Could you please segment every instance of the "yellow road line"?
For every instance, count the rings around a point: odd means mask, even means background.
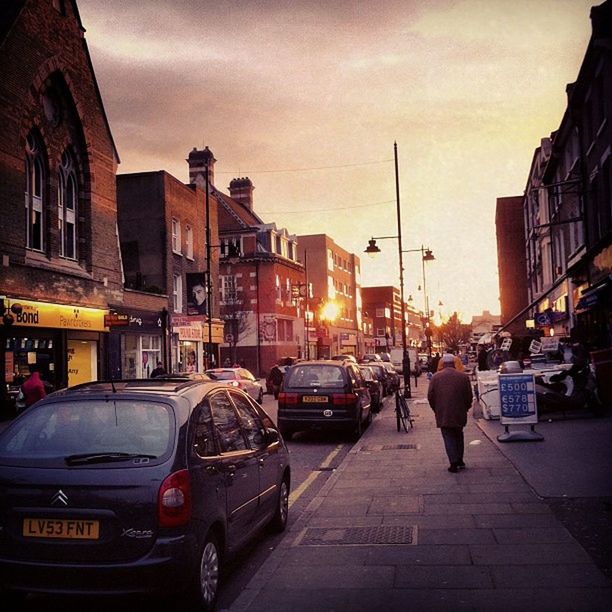
[[[312,471],[309,475],[294,491],[292,491],[289,497],[289,508],[302,495],[321,473],[320,471]],[[328,468],[335,457],[339,453],[343,446],[341,443],[334,450],[330,452],[321,465],[322,468]]]

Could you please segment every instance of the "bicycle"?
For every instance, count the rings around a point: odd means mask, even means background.
[[[408,422],[411,428],[413,428],[413,421],[407,401],[403,394],[402,389],[398,388],[395,393],[396,414],[397,430],[399,432],[402,426],[406,434],[408,431]]]

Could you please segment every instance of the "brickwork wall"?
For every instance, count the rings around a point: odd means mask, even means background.
[[[3,60],[0,64],[0,161],[0,211],[4,226],[0,238],[0,254],[4,256],[0,270],[0,283],[3,293],[34,299],[44,299],[90,306],[102,307],[122,300],[122,281],[116,227],[116,205],[115,174],[118,161],[92,70],[81,25],[69,2],[65,3],[66,15],[60,14],[48,0],[28,0],[2,43]],[[24,214],[25,160],[26,137],[33,128],[37,131],[44,146],[47,165],[44,196],[49,205],[45,211],[44,226],[45,248],[43,254],[26,250],[26,219]],[[79,183],[78,262],[60,258],[57,203],[58,169],[62,154],[69,146],[75,155]]]

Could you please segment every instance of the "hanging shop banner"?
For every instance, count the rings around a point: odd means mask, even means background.
[[[499,374],[499,381],[498,386],[500,398],[500,421],[502,425],[533,424],[538,422],[535,386],[535,378],[534,374],[517,373],[515,374]]]
[[[10,300],[9,306],[19,304],[22,311],[14,315],[15,319],[13,325],[20,326],[47,328],[56,328],[69,330],[90,331],[97,331],[102,332],[107,331],[104,318],[108,314],[108,310],[98,309],[41,302],[36,302],[24,300]]]

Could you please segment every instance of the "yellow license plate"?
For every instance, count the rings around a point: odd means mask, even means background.
[[[99,538],[99,521],[95,520],[76,520],[54,519],[25,518],[23,522],[23,529],[22,533],[24,537],[47,538],[74,539],[94,540]]]
[[[328,398],[324,396],[303,396],[303,402],[306,403],[326,403],[328,402]]]

